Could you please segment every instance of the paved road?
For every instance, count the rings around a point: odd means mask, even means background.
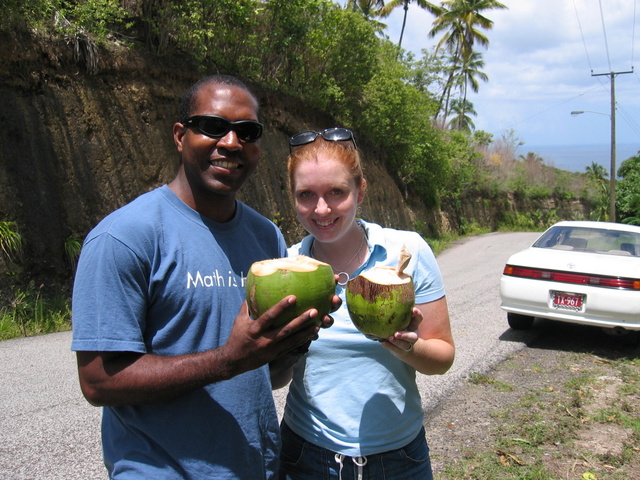
[[[0,480],[36,479],[41,480],[81,480],[106,479],[106,473],[102,464],[99,433],[100,409],[92,407],[83,399],[78,386],[74,354],[69,350],[71,337],[69,332],[0,342]],[[514,334],[507,327],[505,314],[499,308],[499,279],[505,262],[510,254],[528,246],[538,234],[529,233],[493,233],[462,241],[441,254],[438,259],[444,277],[457,353],[453,368],[444,376],[418,376],[425,409],[431,410],[471,372],[482,372],[524,347],[524,341],[529,341],[536,331]],[[281,413],[286,392],[284,388],[275,393],[276,404]]]

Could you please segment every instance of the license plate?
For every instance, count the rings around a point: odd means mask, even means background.
[[[575,311],[582,311],[584,306],[585,300],[585,295],[583,294],[568,293],[564,292],[551,291],[552,305],[553,308],[557,309]]]

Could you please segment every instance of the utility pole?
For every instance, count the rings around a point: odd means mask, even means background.
[[[615,204],[616,198],[615,186],[616,182],[616,127],[615,114],[616,110],[615,93],[615,76],[621,74],[626,74],[633,73],[633,68],[631,71],[619,72],[614,72],[594,74],[592,70],[592,76],[609,76],[611,85],[611,112],[610,116],[611,124],[611,142],[610,175],[609,209],[609,221],[614,222],[616,221],[616,208]]]

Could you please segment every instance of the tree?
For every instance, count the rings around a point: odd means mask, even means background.
[[[451,103],[451,111],[456,115],[449,121],[449,128],[465,132],[470,133],[475,129],[475,125],[468,114],[477,116],[472,103],[468,100],[458,98],[460,99],[454,99]]]
[[[389,16],[396,8],[403,7],[404,11],[403,21],[398,45],[398,50],[400,51],[408,13],[409,4],[412,3],[412,0],[391,0],[380,9],[378,13],[379,16],[385,18]],[[415,2],[419,7],[424,9],[437,16],[441,13],[442,9],[431,2],[424,0],[415,0]]]
[[[519,158],[524,164],[539,165],[544,164],[544,159],[534,152],[529,152],[525,155],[520,155]]]
[[[604,166],[601,165],[596,162],[592,162],[592,165],[585,167],[586,172],[588,178],[602,183],[606,182],[606,178],[608,174]]]
[[[372,26],[377,33],[381,33],[386,28],[385,24],[372,18],[378,16],[380,9],[384,7],[384,0],[348,0],[345,6],[346,9],[350,9],[354,11],[362,13],[362,14]]]
[[[443,111],[443,118],[447,118],[451,112],[449,102],[451,93],[454,88],[458,89],[460,93],[459,101],[457,103],[457,108],[462,107],[461,115],[463,118],[465,114],[464,107],[472,104],[466,101],[469,87],[472,91],[477,93],[479,90],[479,80],[488,81],[488,76],[480,70],[484,65],[481,54],[477,52],[472,52],[469,58],[463,59],[462,63],[458,63],[454,60],[451,61],[450,66],[445,70],[451,72],[450,79],[448,87],[443,92],[446,96]],[[453,105],[451,105],[451,110],[453,110]]]
[[[462,98],[463,102],[467,100],[468,88],[470,87],[474,93],[478,93],[479,89],[479,80],[486,82],[488,81],[488,76],[483,72],[480,69],[484,67],[484,61],[482,58],[482,54],[478,52],[472,52],[470,56],[464,59],[458,73],[462,87]]]
[[[618,171],[618,176],[622,178],[617,182],[616,209],[618,217],[625,223],[640,225],[640,150],[635,156],[623,161]]]
[[[434,22],[434,26],[428,35],[435,37],[438,33],[445,32],[438,44],[439,48],[444,44],[451,46],[450,50],[455,52],[461,57],[468,57],[473,50],[476,42],[485,47],[489,44],[488,37],[478,29],[490,30],[493,26],[493,21],[483,15],[482,12],[486,10],[508,8],[497,0],[445,0],[442,4],[442,9]]]
[[[345,6],[345,8],[361,12],[365,17],[370,18],[378,15],[378,11],[384,6],[384,0],[348,0]]]
[[[384,54],[380,56],[377,72],[363,91],[363,100],[359,114],[354,120],[359,131],[368,132],[375,132],[375,140],[382,150],[386,152],[385,165],[387,169],[394,177],[407,199],[414,195],[429,206],[438,205],[440,188],[445,184],[451,161],[441,132],[432,126],[431,119],[436,103],[417,88],[406,81],[408,73],[404,65],[396,61],[396,47],[389,42],[383,44]]]
[[[435,52],[435,46],[428,49],[421,49],[421,58],[417,58],[412,51],[404,51],[400,62],[408,68],[408,75],[405,79],[426,95],[435,100],[440,97],[440,92],[444,89],[443,72],[448,64],[446,56],[439,52]]]
[[[585,167],[587,179],[588,183],[595,189],[595,195],[596,203],[592,211],[591,218],[594,220],[599,221],[608,219],[609,211],[609,190],[607,178],[608,174],[605,168],[596,162],[592,162],[592,165]]]
[[[495,0],[445,0],[429,34],[432,38],[443,32],[443,35],[437,45],[438,50],[444,46],[452,55],[452,67],[449,71],[449,74],[436,116],[444,109],[444,115],[445,119],[447,107],[443,104],[448,99],[455,80],[454,76],[459,64],[470,60],[474,51],[474,46],[477,42],[482,46],[487,47],[489,43],[488,37],[479,29],[490,30],[494,23],[482,14],[483,11],[493,9],[503,9],[508,7]]]

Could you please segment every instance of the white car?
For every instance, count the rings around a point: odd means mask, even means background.
[[[564,221],[555,224],[546,231],[527,249],[513,255],[509,258],[502,275],[500,287],[501,308],[507,312],[509,326],[514,329],[531,329],[535,317],[558,321],[603,327],[610,333],[622,333],[629,330],[640,330],[640,227],[616,223],[585,221]]]

